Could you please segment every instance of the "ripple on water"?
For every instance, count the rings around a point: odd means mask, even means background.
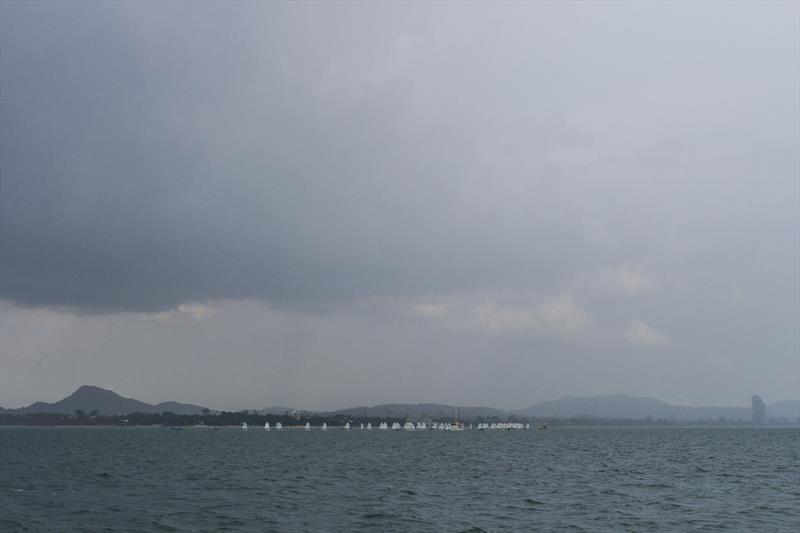
[[[169,431],[156,428],[63,429],[59,428],[0,428],[0,447],[3,451],[1,531],[34,530],[292,531],[440,531],[595,530],[713,529],[794,531],[800,529],[800,465],[798,431],[763,429],[558,429],[546,432],[493,433],[468,431],[455,435],[438,433],[316,432]]]

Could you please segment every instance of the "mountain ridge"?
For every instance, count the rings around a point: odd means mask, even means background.
[[[154,405],[134,399],[124,397],[111,390],[91,385],[82,385],[73,393],[59,401],[52,403],[38,401],[26,407],[14,409],[3,409],[4,412],[13,414],[42,413],[75,414],[78,409],[88,415],[95,410],[102,415],[124,415],[135,412],[148,413],[157,413],[168,411],[177,414],[201,414],[205,407],[171,401],[163,402]]]
[[[481,417],[506,417],[513,413],[508,410],[477,406],[458,406],[434,403],[393,403],[391,404],[381,404],[369,407],[364,406],[342,409],[326,413],[332,416],[340,415],[351,416],[359,416],[375,418],[380,417],[393,418],[418,419],[435,418],[439,419],[455,417],[457,411],[459,418],[470,419]]]
[[[523,416],[534,417],[551,417],[555,418],[568,417],[622,418],[643,419],[648,417],[681,420],[702,420],[710,418],[716,419],[720,417],[730,419],[749,420],[752,416],[751,407],[705,406],[688,406],[674,405],[655,398],[634,396],[623,394],[611,394],[585,397],[577,396],[565,396],[559,399],[540,402],[515,412]],[[767,416],[774,418],[800,419],[800,401],[783,401],[766,404]]]
[[[369,407],[362,406],[329,411],[297,410],[301,412],[327,416],[378,417],[415,419],[436,418],[441,419],[454,417],[458,408],[458,418],[465,419],[518,416],[540,418],[615,418],[644,419],[648,418],[692,421],[723,418],[734,420],[750,420],[752,416],[750,407],[728,407],[722,406],[694,407],[674,405],[655,398],[631,396],[624,394],[611,394],[594,396],[565,396],[559,399],[539,402],[526,408],[516,410],[479,406],[458,406],[435,403],[397,403],[381,404]],[[177,414],[201,415],[206,407],[170,401],[151,404],[130,398],[126,398],[110,390],[91,385],[83,385],[70,395],[55,403],[35,402],[26,407],[0,410],[10,414],[44,413],[74,414],[79,409],[88,415],[94,410],[103,415],[123,415],[135,412],[156,413],[167,411]],[[790,400],[766,404],[768,418],[800,420],[800,401]],[[288,407],[276,406],[259,410],[259,414],[283,414],[294,409]]]

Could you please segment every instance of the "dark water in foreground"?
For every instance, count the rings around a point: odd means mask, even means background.
[[[187,428],[180,432],[159,428],[0,428],[0,531],[18,530],[311,531],[385,531],[676,530],[799,531],[800,527],[800,432],[795,429],[560,429],[514,432],[407,432],[291,430],[276,431],[224,429],[217,431]]]

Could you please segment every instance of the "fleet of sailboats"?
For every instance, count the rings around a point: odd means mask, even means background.
[[[419,422],[415,424],[409,421],[402,425],[397,422],[393,422],[390,427],[387,422],[381,422],[378,427],[379,430],[390,430],[420,431],[427,430],[452,431],[465,431],[464,423],[456,421],[452,422],[432,422],[429,424],[425,422]],[[531,426],[528,422],[526,424],[514,422],[502,422],[498,423],[478,423],[474,429],[479,431],[490,430],[506,431],[519,430],[529,430]],[[373,429],[371,422],[368,422],[365,427],[364,423],[359,423],[359,429],[365,429],[369,431]],[[349,431],[352,427],[350,422],[346,422],[341,428],[345,431]],[[283,430],[282,422],[276,422],[274,428],[276,430]],[[247,422],[242,422],[241,427],[242,431],[248,431],[248,426]],[[271,430],[270,422],[265,422],[264,427],[265,432]],[[312,427],[308,421],[304,426],[305,431],[311,431]],[[321,429],[323,431],[328,431],[327,423],[323,422]],[[473,424],[469,423],[469,430],[473,429]],[[540,429],[544,429],[547,427],[543,425]],[[208,429],[217,429],[216,427],[210,428]]]
[[[387,422],[381,422],[378,427],[379,430],[396,430],[415,431],[428,430],[451,431],[465,431],[464,423],[458,420],[458,407],[455,408],[455,416],[453,422],[430,422],[430,424],[420,421],[415,424],[411,421],[407,421],[402,425],[398,422],[392,422],[390,427]],[[526,424],[515,422],[501,422],[489,423],[479,422],[475,428],[480,431],[487,430],[509,431],[516,430],[526,430],[530,429],[530,424]],[[366,427],[362,421],[359,426],[362,430],[366,428],[370,432],[373,428],[371,422],[366,423]],[[341,428],[348,432],[351,428],[351,424],[348,420]],[[283,426],[280,422],[275,422],[275,430],[281,430]],[[242,422],[241,427],[243,431],[248,431],[248,426],[246,422]],[[305,431],[311,431],[311,425],[307,421],[304,426]],[[322,422],[321,431],[327,431],[328,427],[326,422]],[[270,426],[269,422],[265,422],[264,427],[265,431],[270,431]],[[469,429],[473,429],[473,424],[469,423]]]
[[[450,431],[463,431],[466,429],[463,422],[456,421],[450,422],[432,422],[429,424],[425,422],[419,422],[415,424],[409,420],[402,425],[398,422],[394,422],[390,425],[386,422],[381,422],[378,427],[379,430],[390,430],[420,431],[427,430]],[[517,430],[529,430],[531,426],[528,422],[526,424],[514,422],[502,422],[498,423],[478,423],[474,429],[479,431],[488,430],[508,431]],[[365,429],[369,431],[373,429],[371,422],[359,424],[359,429]],[[352,427],[350,422],[347,422],[340,428],[345,431],[349,431]],[[276,422],[274,428],[276,430],[283,430],[282,423]],[[311,431],[312,427],[310,423],[306,422],[304,426],[305,431]],[[265,432],[271,430],[270,422],[265,422],[264,427]],[[241,428],[244,432],[248,430],[248,424],[242,421]],[[325,421],[320,427],[322,431],[328,431],[327,423]],[[470,423],[468,429],[473,429],[473,425]]]

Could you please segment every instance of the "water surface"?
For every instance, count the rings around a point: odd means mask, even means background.
[[[187,429],[178,432],[162,428],[0,428],[0,530],[231,531],[464,531],[576,530],[597,531],[703,530],[800,531],[800,433],[797,429],[711,428],[616,428],[505,432],[409,432],[289,430]]]

